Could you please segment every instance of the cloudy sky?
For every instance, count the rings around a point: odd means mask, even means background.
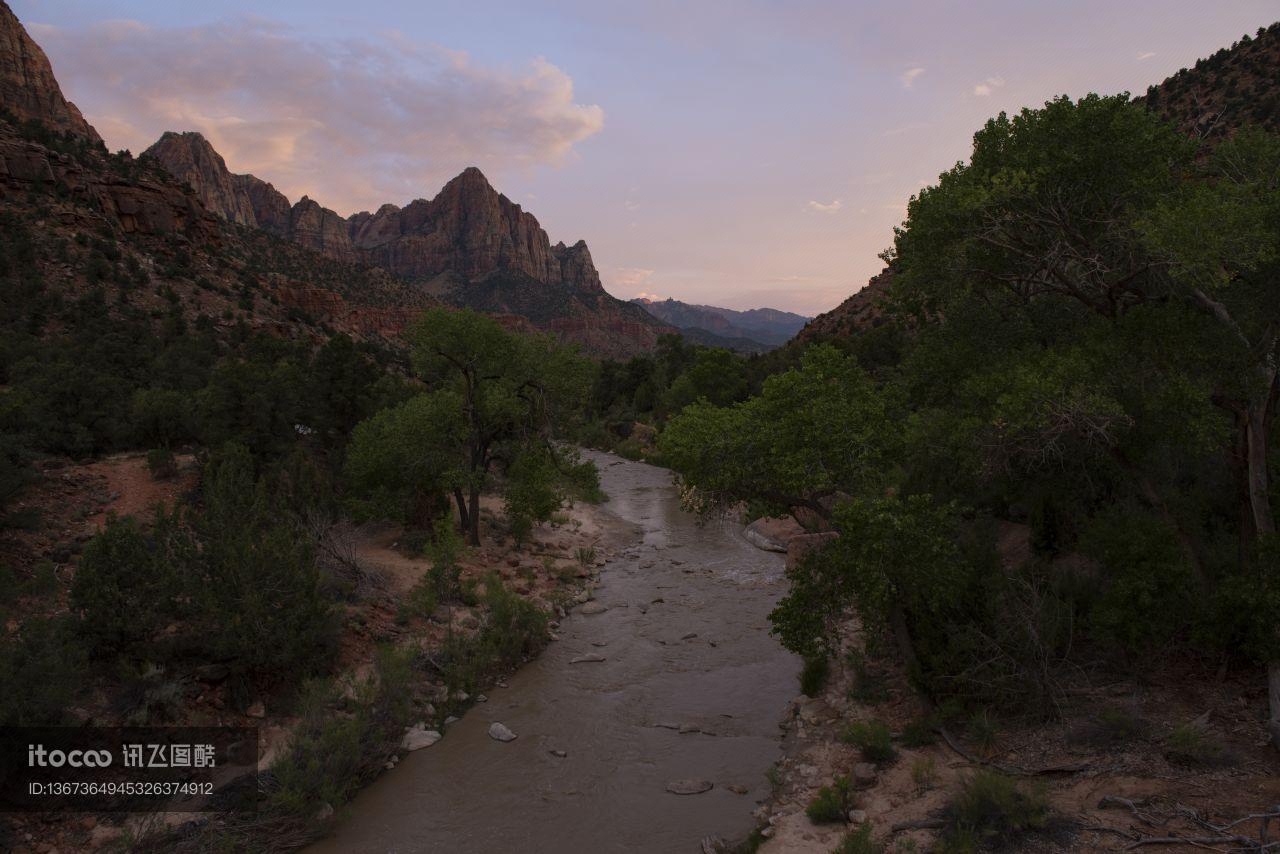
[[[10,5],[49,54],[64,89],[113,147],[141,151],[165,130],[202,130],[235,171],[254,172],[296,199],[306,193],[343,214],[432,195],[466,165],[478,165],[501,191],[536,214],[554,241],[587,239],[608,290],[623,298],[644,294],[744,308],[765,305],[813,314],[835,305],[880,269],[876,253],[888,245],[910,195],[967,154],[972,133],[990,116],[1062,94],[1136,92],[1280,17],[1278,0],[1001,0],[686,0],[521,2],[374,0],[278,0],[266,5],[248,0],[10,0]]]

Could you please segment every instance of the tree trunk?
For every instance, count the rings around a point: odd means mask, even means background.
[[[460,528],[464,533],[470,530],[469,521],[469,515],[466,500],[462,491],[459,487],[453,490],[454,497],[459,513],[459,522]]]
[[[1272,745],[1275,749],[1280,749],[1280,715],[1278,711],[1280,707],[1280,662],[1273,661],[1268,664],[1268,693],[1270,713],[1269,729]]]
[[[1255,531],[1259,535],[1275,533],[1275,523],[1270,504],[1268,474],[1268,439],[1267,435],[1271,394],[1269,388],[1266,396],[1250,401],[1247,411],[1246,434],[1246,459],[1249,497]],[[1274,371],[1272,371],[1272,382],[1274,383]]]
[[[473,485],[470,490],[470,506],[468,522],[468,543],[473,546],[480,546],[480,533],[479,529],[480,513],[480,490],[478,485]]]
[[[1250,400],[1247,411],[1246,432],[1246,458],[1249,500],[1255,532],[1259,537],[1275,533],[1276,527],[1270,503],[1268,472],[1268,430],[1277,373],[1275,367],[1269,367],[1263,371],[1268,383],[1266,392]],[[1273,747],[1280,750],[1280,660],[1273,660],[1268,663],[1268,691],[1269,719],[1268,726]]]

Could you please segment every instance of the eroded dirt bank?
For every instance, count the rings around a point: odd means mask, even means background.
[[[611,499],[604,509],[628,533],[618,554],[603,568],[594,600],[562,620],[558,642],[451,726],[439,743],[410,755],[355,799],[330,837],[312,849],[317,852],[694,851],[704,836],[741,837],[754,826],[752,812],[769,793],[766,772],[779,755],[779,723],[795,693],[798,662],[769,635],[767,615],[784,589],[782,557],[750,546],[735,523],[715,522],[701,526],[680,508],[667,471],[604,454],[590,454],[601,468],[602,486]],[[492,739],[487,730],[499,721],[519,736],[508,744]],[[710,790],[682,796],[667,790],[679,781]]]

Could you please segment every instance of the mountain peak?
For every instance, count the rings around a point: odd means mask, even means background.
[[[101,138],[75,105],[65,99],[46,54],[31,38],[7,4],[0,0],[0,106],[20,120],[35,120],[56,131],[70,133],[100,144]]]
[[[260,225],[254,206],[244,186],[229,171],[223,158],[200,132],[193,131],[179,132],[167,131],[141,155],[154,159],[169,173],[188,183],[206,208],[226,220],[251,227]]]

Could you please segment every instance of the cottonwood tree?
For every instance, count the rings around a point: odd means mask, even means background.
[[[690,405],[670,422],[660,438],[661,454],[703,500],[721,506],[740,501],[751,502],[771,512],[785,513],[802,506],[821,518],[830,519],[834,499],[841,494],[869,492],[882,485],[897,433],[891,425],[885,400],[853,359],[826,344],[808,350],[800,367],[767,378],[760,395],[733,406],[717,407],[703,399]]]
[[[1202,166],[1197,180],[1189,181],[1155,210],[1147,225],[1153,243],[1173,258],[1172,274],[1182,293],[1231,339],[1226,355],[1232,379],[1215,393],[1214,401],[1234,415],[1243,449],[1245,492],[1254,533],[1267,540],[1277,534],[1269,476],[1270,438],[1280,381],[1277,359],[1280,325],[1280,136],[1248,127],[1218,146]],[[1280,623],[1272,613],[1268,671],[1269,723],[1273,744],[1280,749]],[[1276,579],[1269,579],[1268,590],[1276,587]]]
[[[911,201],[907,216],[887,257],[898,264],[897,296],[918,316],[942,323],[962,300],[981,300],[1016,318],[1048,301],[1066,300],[1122,330],[1131,315],[1170,306],[1199,311],[1203,322],[1181,327],[1177,344],[1198,354],[1218,372],[1210,391],[1214,402],[1236,414],[1246,463],[1241,474],[1254,533],[1275,531],[1267,478],[1267,434],[1277,389],[1275,352],[1278,329],[1273,282],[1278,240],[1276,143],[1262,133],[1244,132],[1198,163],[1198,145],[1124,97],[1089,96],[1076,102],[1063,97],[1012,118],[1002,114],[975,135],[973,155]],[[1149,504],[1168,518],[1163,498],[1142,471],[1120,452],[1116,457],[1127,468]],[[1077,427],[1098,426],[1097,411],[1082,410],[1065,397],[1052,405]],[[1280,667],[1270,666],[1273,735],[1280,745]],[[1165,371],[1166,383],[1183,382],[1186,372]],[[1111,373],[1121,377],[1129,367],[1121,363]]]
[[[567,482],[581,483],[586,470],[576,465],[574,454],[554,442],[555,430],[565,428],[579,415],[593,379],[591,365],[574,351],[559,346],[546,336],[526,336],[509,332],[494,320],[468,310],[431,309],[408,332],[414,367],[428,391],[361,424],[354,436],[347,472],[367,496],[382,490],[399,495],[415,507],[424,508],[434,495],[447,494],[455,501],[461,527],[472,546],[480,543],[480,496],[499,473],[518,480],[523,473],[536,474],[539,485],[534,491],[550,489],[543,466],[530,463],[534,457],[543,459]],[[515,498],[515,507],[547,507],[546,500],[534,500],[529,483]]]

